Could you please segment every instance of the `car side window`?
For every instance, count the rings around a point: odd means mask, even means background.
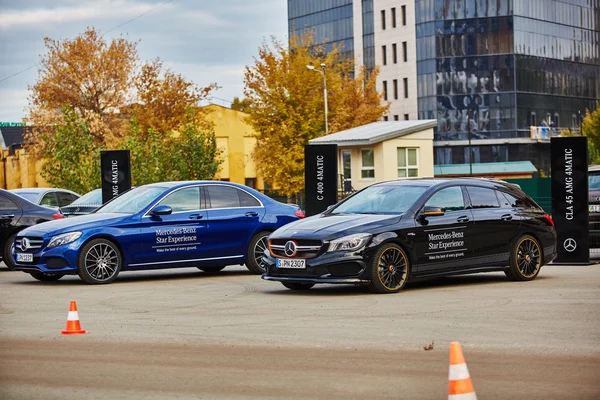
[[[42,198],[40,202],[40,205],[53,207],[57,207],[59,204],[57,200],[56,196],[54,192],[47,192]]]
[[[242,190],[236,189],[238,193],[241,207],[260,207],[261,205],[259,201],[255,198],[249,194]]]
[[[467,189],[471,202],[472,209],[493,208],[499,208],[500,205],[496,196],[495,190],[487,188],[468,186]]]
[[[210,200],[210,208],[227,208],[240,207],[240,197],[238,193],[238,189],[231,186],[221,185],[208,185],[207,188],[208,196]]]
[[[444,212],[450,212],[455,211],[464,210],[465,208],[464,200],[461,188],[462,187],[456,186],[442,189],[434,194],[425,204],[425,206],[437,207],[441,207]]]
[[[516,197],[511,194],[504,192],[500,191],[498,192],[501,205],[504,208],[536,208],[534,204],[525,199]]]
[[[56,194],[58,202],[58,206],[61,207],[71,204],[73,200],[73,198],[71,194],[67,192],[57,192]]]
[[[166,197],[158,204],[161,205],[165,205],[170,206],[173,212],[179,212],[192,211],[200,209],[200,188],[196,186],[177,190]]]
[[[2,195],[0,195],[0,209],[5,210],[12,210],[19,209],[18,205],[16,204],[11,200]]]

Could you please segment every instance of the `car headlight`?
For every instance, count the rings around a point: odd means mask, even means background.
[[[78,239],[82,234],[82,232],[69,232],[71,233],[67,233],[55,236],[52,237],[47,247],[47,248],[51,248],[59,246],[70,243]]]
[[[360,233],[358,234],[354,234],[347,236],[331,241],[329,245],[328,252],[339,251],[352,251],[357,250],[363,247],[373,235],[365,233]]]

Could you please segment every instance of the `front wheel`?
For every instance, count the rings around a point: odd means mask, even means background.
[[[270,232],[258,232],[252,239],[249,244],[247,252],[247,260],[245,264],[249,271],[255,274],[261,274],[265,272],[265,267],[263,259],[264,252],[268,246],[268,237],[270,234]]]
[[[370,279],[369,290],[374,293],[379,293],[383,294],[399,292],[407,283],[410,268],[408,258],[402,248],[398,245],[394,243],[385,243],[376,251],[370,263],[371,275]]]
[[[6,240],[2,254],[4,263],[8,268],[9,270],[13,270],[15,266],[15,264],[12,257],[12,252],[14,245],[14,241],[16,234],[13,234]]]
[[[65,275],[63,274],[48,274],[41,272],[30,272],[29,274],[34,278],[39,281],[44,282],[51,282],[56,281],[60,279]]]
[[[535,279],[539,273],[542,265],[542,254],[541,247],[536,239],[529,235],[525,235],[518,239],[513,246],[510,256],[509,267],[505,272],[506,276],[511,280],[516,281],[527,281]]]
[[[307,290],[311,289],[314,285],[315,284],[296,282],[281,282],[283,286],[291,290],[295,290],[300,291]]]
[[[122,266],[122,257],[120,251],[114,243],[105,239],[93,239],[84,246],[80,253],[78,261],[78,268],[77,272],[81,279],[90,284],[105,284],[113,282],[116,278],[120,271]]]

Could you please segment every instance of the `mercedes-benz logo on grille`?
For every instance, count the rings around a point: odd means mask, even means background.
[[[577,247],[577,244],[574,238],[568,238],[564,241],[563,245],[565,250],[569,252],[573,252]]]
[[[296,253],[296,249],[297,250],[295,242],[291,241],[287,241],[284,248],[285,255],[289,257],[293,257]]]
[[[30,247],[30,244],[29,239],[25,238],[24,237],[21,241],[20,245],[20,249],[23,251],[27,251]]]

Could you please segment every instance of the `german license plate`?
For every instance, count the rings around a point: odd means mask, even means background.
[[[277,258],[276,263],[277,268],[303,269],[306,268],[306,260],[304,259],[278,259]]]
[[[599,212],[600,214],[600,205],[594,204],[596,205],[589,205],[589,212]]]
[[[17,262],[33,262],[33,254],[21,253],[17,253]]]

